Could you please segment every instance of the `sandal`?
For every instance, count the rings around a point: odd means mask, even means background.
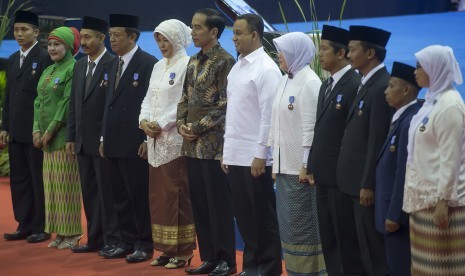
[[[81,238],[83,237],[82,233],[81,235],[69,236],[65,237],[65,239],[59,244],[57,248],[60,249],[70,249],[74,246],[79,246]]]
[[[48,244],[48,247],[51,248],[56,248],[63,242],[64,238],[65,237],[57,234],[55,238],[55,240],[54,240]]]
[[[190,256],[185,256],[175,257],[170,259],[168,264],[165,265],[165,268],[169,269],[173,269],[182,268],[186,266],[186,262],[189,266],[194,255],[188,255]]]
[[[158,257],[153,261],[151,263],[152,266],[164,266],[168,264],[171,258],[171,257],[163,255],[162,255]]]

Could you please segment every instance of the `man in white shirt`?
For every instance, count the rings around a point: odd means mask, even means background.
[[[236,49],[240,53],[239,60],[234,66],[228,76],[228,83],[227,90],[228,102],[226,114],[226,126],[222,168],[228,175],[231,187],[234,213],[238,227],[245,244],[243,259],[243,271],[238,275],[280,275],[282,271],[281,264],[281,250],[276,210],[276,206],[270,162],[270,149],[267,144],[271,118],[272,105],[276,89],[282,76],[277,66],[264,50],[262,44],[264,26],[263,21],[259,16],[252,14],[245,14],[237,18],[233,28],[234,35],[233,39]]]
[[[389,129],[391,114],[391,109],[386,102],[384,92],[387,86],[390,76],[383,63],[386,53],[385,47],[390,37],[390,32],[368,26],[350,26],[349,35],[349,59],[353,68],[359,70],[363,77],[353,104],[349,110],[346,127],[338,160],[337,177],[338,187],[343,195],[338,208],[344,208],[345,215],[339,218],[339,230],[341,235],[356,239],[352,233],[356,231],[363,267],[360,274],[374,275],[388,275],[383,237],[374,228],[374,196],[376,161]],[[353,254],[353,252],[347,252],[344,254]],[[355,220],[355,227],[352,226]]]

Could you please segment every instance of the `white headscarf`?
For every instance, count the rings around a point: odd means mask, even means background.
[[[279,37],[272,40],[277,50],[283,54],[285,60],[288,67],[288,73],[290,76],[294,74],[304,67],[311,63],[315,54],[315,46],[311,38],[307,34],[300,32],[291,32]]]
[[[429,78],[429,88],[425,95],[426,100],[422,107],[412,119],[410,125],[409,131],[408,154],[408,162],[410,165],[413,161],[414,141],[416,131],[425,118],[427,118],[433,108],[438,96],[445,91],[453,87],[452,85],[454,82],[459,85],[463,83],[462,75],[457,61],[451,48],[447,46],[433,45],[425,48],[414,54],[415,55],[419,63]]]
[[[176,19],[170,19],[162,22],[155,28],[154,33],[159,33],[166,37],[171,44],[173,45],[174,49],[175,55],[181,52],[185,53],[186,49],[192,41],[191,33],[191,29],[182,22]]]

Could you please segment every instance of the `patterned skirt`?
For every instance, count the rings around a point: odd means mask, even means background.
[[[44,152],[43,170],[45,203],[46,220],[45,227],[45,232],[52,233],[56,233],[65,236],[79,235],[83,233],[81,222],[81,190],[76,159],[67,156],[64,148],[57,151],[51,152]]]
[[[417,276],[421,275],[436,276],[454,276],[465,275],[465,207],[449,208],[449,227],[446,229],[441,229],[434,225],[433,218],[434,208],[415,212],[410,215],[410,234],[412,262],[412,275]]]
[[[288,275],[302,276],[327,275],[320,239],[316,202],[316,192],[315,187],[305,184],[299,183],[297,175],[276,174],[276,189],[277,211],[282,247],[286,268]]]
[[[191,254],[196,247],[196,235],[190,199],[189,187],[187,177],[186,157],[180,157],[168,163],[155,168],[150,165],[149,174],[149,187],[150,209],[152,228],[152,236],[154,243],[154,249],[162,252],[172,257]]]

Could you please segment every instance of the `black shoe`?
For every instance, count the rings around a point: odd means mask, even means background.
[[[100,249],[98,253],[99,256],[103,256],[103,254],[106,254],[113,250],[114,250],[115,246],[113,245],[105,245],[101,248]]]
[[[28,236],[26,239],[28,243],[37,243],[45,241],[50,239],[51,238],[51,234],[43,232],[44,233],[33,234]]]
[[[73,246],[71,249],[72,252],[77,253],[85,253],[96,252],[101,247],[99,246],[94,246],[86,244],[87,245],[79,246]]]
[[[217,265],[217,263],[213,261],[204,261],[199,267],[192,269],[188,268],[184,270],[187,274],[194,275],[203,274],[207,274],[213,271]]]
[[[30,236],[30,231],[18,230],[13,233],[5,233],[4,235],[4,239],[10,241],[22,240],[26,239],[29,234]]]
[[[118,248],[114,248],[114,249],[102,254],[101,256],[107,259],[125,258],[127,255],[131,254],[132,250],[124,248],[116,247]]]
[[[126,261],[129,263],[137,263],[146,261],[152,258],[153,254],[153,252],[148,252],[137,250],[130,255],[127,255],[126,257]]]
[[[212,276],[228,276],[237,272],[236,266],[229,266],[227,262],[225,261],[220,261],[216,267],[212,272],[207,275]]]

